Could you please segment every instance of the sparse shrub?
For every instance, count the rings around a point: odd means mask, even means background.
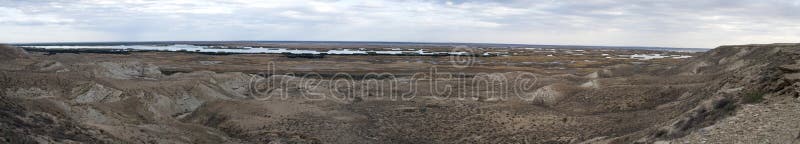
[[[736,105],[732,103],[732,101],[726,98],[727,99],[722,99],[714,102],[714,109],[719,110],[723,113],[726,113],[733,114],[732,112],[735,110],[736,106]]]
[[[742,98],[742,102],[745,103],[758,103],[764,100],[764,98],[765,92],[757,90],[758,91],[753,91],[745,93],[744,97]]]

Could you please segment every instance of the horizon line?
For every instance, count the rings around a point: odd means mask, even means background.
[[[496,45],[509,45],[532,46],[563,46],[586,47],[620,48],[662,48],[685,49],[714,49],[712,48],[690,47],[676,47],[654,46],[611,45],[596,45],[574,44],[534,44],[512,43],[504,43],[482,42],[453,42],[425,41],[358,41],[342,40],[344,41],[336,40],[159,40],[151,41],[147,40],[145,41],[78,41],[56,42],[24,42],[0,43],[0,44],[19,45],[51,44],[88,43],[153,43],[186,42],[290,42],[288,43],[297,42],[313,42],[356,43],[395,43],[418,44],[473,44]]]

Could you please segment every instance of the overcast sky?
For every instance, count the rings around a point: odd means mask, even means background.
[[[208,0],[204,1],[178,0],[0,0],[0,43],[35,42],[124,41],[215,40],[314,40],[337,41],[400,41],[423,42],[477,42],[500,43],[647,46],[690,47],[712,48],[721,45],[759,43],[800,42],[800,0],[566,0],[459,0],[455,1],[387,0],[283,0],[265,1],[245,0]]]

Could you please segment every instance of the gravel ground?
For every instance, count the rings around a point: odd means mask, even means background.
[[[704,143],[737,144],[768,143],[781,144],[800,143],[800,113],[800,103],[796,100],[784,100],[780,102],[761,104],[743,105],[742,109],[734,116],[719,121],[716,125],[704,128],[694,132],[686,137],[674,140],[670,143]]]

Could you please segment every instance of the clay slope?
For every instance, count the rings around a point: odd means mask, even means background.
[[[708,82],[702,85],[703,88],[696,91],[689,91],[690,95],[694,95],[698,99],[684,102],[694,106],[677,117],[651,128],[615,139],[611,142],[622,142],[629,141],[650,143],[657,142],[673,141],[677,143],[703,143],[707,142],[720,143],[733,143],[768,142],[789,143],[796,142],[800,129],[795,123],[782,128],[772,127],[772,130],[759,130],[763,133],[774,133],[771,137],[755,136],[753,131],[745,132],[743,127],[766,127],[762,123],[744,122],[736,123],[732,121],[749,121],[744,119],[753,119],[753,115],[770,115],[770,117],[758,117],[759,120],[771,119],[791,123],[800,119],[796,117],[798,112],[785,109],[796,109],[800,104],[798,98],[798,84],[796,78],[800,56],[800,44],[773,44],[771,45],[758,45],[724,46],[712,50],[695,60],[675,69],[670,70],[663,75],[674,76],[702,76],[708,79]],[[785,114],[769,114],[762,109],[761,112],[754,112],[753,107],[770,107]],[[714,129],[721,126],[729,127],[723,130]],[[740,128],[729,128],[732,126]]]
[[[716,75],[719,80],[713,87],[719,87],[711,99],[730,99],[730,102],[735,104],[736,111],[722,118],[709,117],[725,111],[713,109],[721,103],[709,103],[704,107],[697,107],[680,118],[670,127],[665,128],[668,132],[681,131],[680,133],[691,133],[686,136],[671,140],[677,143],[699,143],[703,142],[724,143],[800,143],[800,117],[800,85],[798,77],[800,70],[800,44],[771,44],[762,45],[722,46],[704,55],[702,61],[694,62],[684,67],[693,73],[700,74]],[[692,121],[708,121],[707,124],[699,123],[691,125]],[[683,134],[674,136],[685,136]]]
[[[0,60],[9,60],[21,58],[26,58],[27,56],[27,52],[19,48],[8,46],[9,45],[0,44]]]

